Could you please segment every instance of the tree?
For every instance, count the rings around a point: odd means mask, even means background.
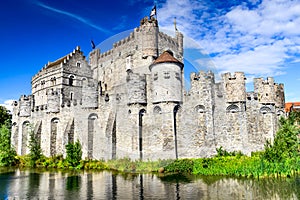
[[[76,143],[68,143],[66,146],[66,153],[67,151],[66,161],[73,167],[75,167],[79,165],[82,157],[82,151],[80,141],[79,143],[78,139]]]
[[[38,161],[42,156],[42,150],[40,144],[40,142],[36,134],[35,135],[31,126],[30,128],[30,136],[29,145],[30,151],[29,155],[30,161],[30,166],[35,167],[36,165],[36,161]]]
[[[6,123],[6,121],[11,120],[11,115],[7,109],[5,107],[1,106],[0,107],[0,125],[2,125]]]
[[[275,136],[273,144],[270,143],[272,142],[267,141],[265,145],[265,151],[263,155],[263,157],[267,160],[271,162],[280,162],[284,160],[284,159],[291,158],[299,156],[299,136],[298,138],[299,132],[299,128],[296,127],[294,123],[295,122],[295,118],[292,114],[288,119],[281,118],[280,121],[280,127]]]
[[[15,160],[16,152],[12,147],[10,141],[10,136],[11,136],[9,127],[8,123],[5,123],[1,125],[0,130],[0,166],[11,166],[15,164],[16,158]]]

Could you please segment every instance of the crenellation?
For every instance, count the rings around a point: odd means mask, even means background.
[[[249,155],[254,151],[263,150],[266,139],[272,141],[277,130],[279,117],[284,115],[284,84],[277,84],[272,77],[254,79],[254,91],[247,92],[245,85],[245,76],[244,72],[224,73],[220,81],[215,81],[215,74],[211,71],[202,71],[190,73],[191,88],[187,92],[184,86],[183,41],[183,34],[175,29],[175,38],[159,31],[157,20],[153,17],[145,17],[129,36],[115,42],[110,50],[103,52],[96,48],[89,53],[89,64],[79,46],[71,52],[53,62],[49,62],[31,79],[32,89],[32,95],[22,97],[13,103],[12,136],[12,141],[18,153],[23,155],[28,153],[28,125],[32,123],[35,133],[39,135],[41,147],[45,156],[52,156],[56,154],[67,155],[64,148],[67,143],[79,140],[82,145],[83,158],[108,160],[127,157],[133,159],[148,160],[205,157],[216,155],[215,149],[221,146],[228,151],[240,151],[245,154]]]
[[[224,84],[225,98],[228,103],[233,102],[245,102],[246,100],[246,93],[245,80],[246,80],[245,76],[243,72],[235,72],[234,74],[228,73],[223,74],[222,76]]]

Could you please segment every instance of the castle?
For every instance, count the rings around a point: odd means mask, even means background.
[[[222,147],[229,151],[241,151],[246,154],[263,149],[265,141],[273,139],[278,126],[278,118],[284,114],[284,89],[283,84],[274,83],[273,78],[254,78],[254,92],[246,92],[244,72],[224,73],[220,82],[215,82],[214,73],[202,71],[190,74],[191,88],[185,92],[183,72],[184,68],[183,59],[183,34],[176,30],[174,38],[159,31],[157,19],[145,17],[129,36],[113,44],[112,49],[105,52],[95,49],[89,53],[89,63],[78,46],[69,54],[53,62],[46,64],[32,79],[32,94],[28,96],[23,95],[19,100],[14,102],[11,141],[20,156],[29,153],[28,143],[29,137],[29,124],[37,136],[44,154],[50,156],[61,154],[66,155],[65,145],[78,140],[82,144],[83,158],[108,160],[127,157],[133,159],[155,160],[160,159],[195,157],[208,157],[216,154],[216,148]]]

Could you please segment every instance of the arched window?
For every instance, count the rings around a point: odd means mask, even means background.
[[[141,160],[143,157],[143,116],[145,115],[146,111],[145,109],[141,109],[139,112],[139,119],[138,123],[139,129],[139,152],[140,156],[139,156]]]
[[[277,116],[279,116],[284,115],[284,111],[282,110],[278,110],[277,112]]]
[[[50,143],[50,155],[52,156],[56,155],[56,141],[57,135],[58,125],[59,119],[57,118],[53,118],[51,121],[51,128]]]
[[[26,155],[27,151],[28,144],[27,146],[28,140],[30,129],[30,125],[29,121],[25,121],[24,123],[23,121],[22,128],[22,138],[21,151],[21,155]]]
[[[271,109],[268,107],[264,106],[260,108],[260,113],[264,114],[271,113]]]
[[[196,107],[195,105],[194,111],[197,113],[205,113],[205,107],[202,105],[197,105]]]
[[[175,155],[176,159],[178,158],[177,143],[177,132],[179,127],[178,124],[179,126],[180,115],[179,115],[181,112],[181,107],[180,105],[176,105],[173,110],[173,124],[174,130],[173,128],[174,134],[174,141],[175,151]]]
[[[233,105],[229,105],[226,109],[226,112],[235,113],[239,111],[239,107],[237,105],[231,104]]]
[[[153,113],[156,114],[161,114],[162,112],[161,108],[159,106],[155,106],[153,110]]]
[[[73,86],[74,82],[74,78],[76,78],[72,75],[70,76],[69,77],[69,86]]]
[[[95,132],[95,127],[97,118],[98,120],[98,115],[94,113],[93,113],[89,115],[88,120],[88,158],[91,159],[93,158],[93,139]]]

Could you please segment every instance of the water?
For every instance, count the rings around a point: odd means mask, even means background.
[[[0,199],[97,199],[215,199],[300,199],[300,178],[262,179],[247,179],[229,178],[208,176],[202,177],[187,175],[140,174],[120,174],[108,171],[95,172],[87,171],[73,172],[75,171],[53,171],[31,170],[23,170],[7,168],[0,168]]]

